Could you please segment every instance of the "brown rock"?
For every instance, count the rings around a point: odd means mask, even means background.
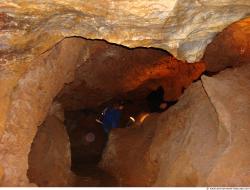
[[[82,103],[80,107],[86,107],[90,104],[96,106],[114,96],[135,89],[149,79],[158,80],[162,80],[171,75],[170,84],[173,84],[174,80],[181,77],[178,73],[184,73],[186,77],[173,92],[179,93],[183,87],[187,85],[204,70],[204,64],[200,63],[192,65],[171,58],[168,54],[152,50],[153,55],[159,55],[155,58],[149,58],[144,62],[146,51],[138,49],[137,51],[142,52],[140,59],[135,59],[139,54],[132,55],[131,50],[121,50],[126,52],[125,54],[121,53],[118,57],[119,58],[130,53],[129,64],[125,61],[120,64],[110,61],[109,57],[116,59],[116,51],[108,46],[99,46],[99,42],[87,40],[80,38],[67,38],[50,50],[46,52],[32,62],[18,65],[12,64],[8,64],[1,66],[0,82],[2,90],[0,93],[0,104],[3,110],[0,114],[0,162],[4,172],[4,176],[1,185],[6,186],[25,186],[30,185],[25,174],[28,168],[28,154],[30,150],[30,146],[36,133],[37,126],[40,126],[46,117],[50,106],[53,100],[66,83],[71,83],[76,75],[76,80],[72,84],[67,86],[69,90],[69,94],[68,98],[72,98],[71,93],[72,88],[81,86],[82,90],[76,95],[80,100],[70,102]],[[93,61],[99,60],[96,55],[99,51],[103,52],[101,59],[96,66]],[[140,60],[140,64],[135,67],[133,60]],[[63,101],[65,107],[67,107],[67,100]],[[76,67],[80,69],[75,76]],[[115,81],[112,77],[116,77],[120,80]],[[105,51],[100,51],[104,48],[109,50]],[[168,58],[162,62],[161,58]],[[100,90],[102,90],[102,94],[100,96]],[[120,77],[121,70],[123,72]],[[107,81],[101,79],[108,79]]]
[[[133,128],[124,130],[126,131],[115,130],[111,133],[108,145],[102,160],[101,165],[103,168],[115,175],[122,184],[133,186],[141,185],[144,186],[152,185],[157,186],[249,186],[250,156],[249,148],[250,144],[249,136],[250,130],[249,126],[250,98],[250,76],[249,74],[250,64],[234,69],[229,69],[213,77],[202,77],[202,80],[195,83],[189,87],[178,103],[167,111],[157,116],[148,123],[147,118],[141,129],[141,133],[136,136]],[[142,171],[147,180],[134,180],[138,171]],[[152,137],[149,144],[142,143],[142,144],[136,142],[145,142],[148,135]],[[141,170],[147,163],[149,168]],[[128,144],[132,145],[128,148],[124,147]],[[135,162],[138,158],[142,162]],[[151,126],[152,131],[147,133]],[[152,130],[156,127],[156,131]]]
[[[4,105],[5,112],[1,117],[2,121],[1,126],[3,131],[0,141],[0,163],[4,171],[4,176],[1,182],[1,186],[26,186],[30,185],[26,175],[28,167],[28,155],[30,151],[30,147],[37,130],[37,127],[41,125],[47,114],[54,97],[59,93],[64,84],[73,80],[74,72],[76,65],[82,54],[81,54],[84,43],[74,39],[66,39],[65,43],[59,44],[54,48],[41,56],[32,63],[27,65],[19,65],[13,68],[13,65],[5,65],[0,80],[1,84],[1,88],[7,86],[2,93],[0,99],[0,105]]]
[[[224,141],[218,138],[218,130],[217,132],[218,122],[216,113],[204,90],[200,81],[193,84],[185,93],[179,102],[168,111],[162,114],[157,122],[158,126],[151,148],[152,159],[156,161],[159,168],[154,186],[204,186],[206,177],[209,173],[214,163],[225,145]]]
[[[41,2],[34,0],[9,0],[1,2],[0,7],[0,23],[1,33],[0,38],[1,42],[0,53],[3,57],[0,61],[9,63],[18,60],[28,59],[36,57],[50,48],[65,37],[74,36],[81,36],[90,39],[104,39],[113,43],[125,45],[128,47],[154,47],[166,50],[179,59],[186,60],[190,62],[198,61],[202,56],[206,46],[217,33],[230,24],[250,14],[250,4],[248,0],[240,0],[236,1],[228,0],[216,0],[207,1],[203,0],[199,1],[195,0],[158,0],[146,1],[136,0],[132,1],[98,0],[87,1],[75,0],[44,0]]]
[[[233,67],[238,66],[249,63],[250,57],[250,18],[246,18],[231,25],[225,29],[215,37],[213,41],[207,46],[203,59],[206,63],[207,70],[212,72],[216,72],[224,69],[227,67]]]
[[[71,172],[71,159],[69,138],[64,125],[56,116],[48,116],[45,121],[43,125],[39,127],[39,128],[32,144],[30,153],[29,154],[29,168],[27,174],[31,183],[35,183],[39,186],[69,186],[72,181],[73,174]]]
[[[162,85],[165,90],[165,100],[177,100],[182,93],[183,89],[190,85],[192,81],[198,78],[205,69],[205,65],[201,62],[190,64],[178,60],[174,58],[166,52],[150,48],[147,49],[143,48],[130,49],[101,41],[95,41],[85,40],[85,46],[84,53],[87,52],[86,60],[80,60],[79,66],[75,74],[75,78],[73,82],[65,86],[58,96],[57,100],[63,104],[65,110],[76,110],[84,108],[94,108],[98,106],[112,98],[132,91],[136,91],[133,95],[133,99],[139,98],[142,99],[146,97],[151,91]],[[142,93],[138,93],[137,91],[141,86],[145,91]]]
[[[102,160],[99,164],[99,166],[117,178],[117,180],[121,186],[150,186],[154,180],[156,169],[154,164],[150,158],[150,154],[149,149],[154,135],[155,127],[156,127],[155,122],[158,118],[156,114],[155,116],[150,116],[150,118],[147,118],[143,126],[129,129],[128,128],[122,129],[113,129],[109,136],[109,140],[106,148],[103,155]]]
[[[250,186],[250,149],[249,151],[250,142],[249,138],[250,132],[250,119],[249,115],[250,111],[250,64],[238,68],[226,70],[213,78],[204,77],[202,80],[207,93],[216,110],[220,123],[219,127],[221,131],[224,131],[224,137],[228,144],[217,159],[217,160],[207,179],[207,183],[212,186],[218,184],[221,186]]]

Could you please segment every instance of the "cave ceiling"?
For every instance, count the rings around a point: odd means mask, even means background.
[[[25,60],[30,60],[39,55],[50,48],[65,37],[74,36],[79,36],[90,39],[103,39],[110,42],[123,45],[129,47],[154,47],[166,50],[179,59],[194,62],[200,60],[208,43],[210,43],[214,36],[230,24],[234,22],[250,15],[250,0],[239,0],[237,1],[227,0],[136,0],[132,1],[128,0],[93,0],[89,1],[77,0],[44,0],[40,1],[34,0],[6,0],[0,2],[0,35],[1,47],[0,45],[1,64],[15,62],[21,62]]]

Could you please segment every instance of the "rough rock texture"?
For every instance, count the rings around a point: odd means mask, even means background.
[[[213,77],[209,77],[203,76],[201,81],[196,82],[187,89],[178,103],[167,111],[159,115],[154,119],[149,116],[142,125],[140,129],[142,133],[138,134],[138,138],[134,136],[134,129],[118,130],[113,130],[110,136],[109,142],[100,166],[117,177],[121,184],[132,186],[146,186],[150,185],[157,186],[250,186],[250,153],[249,149],[250,143],[249,137],[250,133],[249,118],[250,106],[250,64],[241,67],[224,71]],[[144,175],[148,177],[147,181],[142,179],[134,180],[138,177],[137,171],[142,171]],[[148,134],[149,127],[156,127],[156,131]],[[118,137],[126,135],[126,141]],[[130,144],[131,148],[125,148],[124,144]],[[148,143],[139,144],[138,146],[138,141]],[[142,146],[147,144],[147,147]],[[147,162],[147,167],[144,167]],[[141,162],[137,161],[139,158]]]
[[[190,85],[192,81],[198,78],[205,69],[204,63],[203,62],[191,64],[177,60],[164,51],[149,48],[149,49],[144,48],[130,49],[100,41],[95,41],[79,39],[85,41],[85,48],[82,54],[85,55],[86,59],[82,59],[75,74],[75,78],[73,82],[65,86],[58,96],[58,100],[63,104],[65,110],[76,110],[84,108],[94,108],[114,97],[120,96],[124,94],[135,90],[141,87],[145,91],[138,93],[133,93],[133,98],[139,97],[141,99],[147,96],[147,94],[161,85],[165,88],[165,100],[177,100],[182,93],[183,89]]]
[[[206,62],[206,70],[210,71],[215,72],[222,70],[227,67],[238,66],[249,63],[250,57],[250,18],[246,18],[229,26],[215,37],[215,39],[210,43],[206,49],[203,60]]]
[[[51,114],[46,118],[44,122],[39,128],[32,144],[30,153],[29,154],[29,167],[27,175],[28,175],[30,182],[34,183],[39,186],[68,186],[72,183],[73,179],[73,175],[71,171],[71,155],[69,138],[64,125],[61,117],[56,116],[57,114],[53,113],[51,116]]]
[[[149,149],[152,142],[152,138],[154,137],[154,132],[156,128],[155,121],[158,118],[157,115],[146,119],[142,127],[129,128],[121,129],[113,129],[109,136],[109,140],[103,155],[102,160],[99,164],[100,167],[104,169],[112,175],[116,177],[118,181],[120,186],[149,186],[153,183],[157,168],[155,167],[150,158]]]
[[[30,151],[30,147],[37,130],[37,127],[40,126],[45,119],[53,99],[62,88],[64,84],[73,80],[74,76],[74,72],[77,64],[82,57],[84,43],[76,39],[66,39],[63,43],[59,44],[50,51],[47,52],[32,62],[31,64],[14,67],[13,65],[6,65],[2,68],[0,77],[1,91],[0,101],[1,109],[4,108],[3,112],[1,111],[1,128],[2,133],[0,141],[0,164],[4,171],[2,179],[0,183],[1,186],[27,186],[29,183],[26,175],[28,167],[28,155]]]
[[[146,52],[141,56],[141,61],[137,69],[133,69],[132,60],[139,55],[130,56],[131,63],[127,64],[119,64],[117,61],[113,62],[109,62],[109,56],[115,59],[112,53],[113,49],[106,46],[99,46],[97,42],[80,38],[67,38],[50,50],[46,52],[30,63],[20,64],[6,64],[1,66],[0,85],[1,83],[0,100],[0,104],[3,110],[0,113],[0,162],[4,172],[1,184],[5,186],[14,185],[20,186],[27,185],[28,181],[25,175],[28,167],[28,155],[31,143],[36,133],[37,127],[41,125],[45,118],[53,98],[59,93],[65,84],[74,81],[72,84],[67,86],[69,94],[68,98],[72,97],[72,88],[81,86],[82,90],[77,94],[78,100],[73,102],[79,103],[79,100],[87,100],[81,106],[88,106],[91,102],[93,107],[112,97],[133,89],[150,79],[163,79],[168,76],[174,78],[170,80],[172,84],[176,78],[180,81],[180,85],[174,91],[178,95],[182,88],[190,84],[193,80],[197,78],[204,69],[204,63],[199,63],[191,65],[177,60],[168,55],[159,53],[155,50],[151,50],[158,56],[156,60],[147,58],[153,62],[147,61],[143,62]],[[102,60],[95,65],[93,61],[98,60],[96,54],[100,50],[107,48],[107,51],[103,51]],[[186,78],[179,78],[178,72],[185,74]],[[65,107],[67,107],[67,100],[61,99]],[[121,78],[115,82],[113,77]],[[119,75],[119,71],[122,71],[122,75]],[[75,74],[77,67],[79,71]],[[117,57],[122,58],[122,54]],[[106,67],[101,67],[101,63]],[[105,77],[110,80],[105,81]],[[102,94],[99,93],[102,89]],[[80,80],[74,80],[75,78]]]
[[[196,61],[200,59],[206,46],[216,34],[231,23],[247,16],[250,12],[250,4],[249,0],[240,0],[236,1],[228,0],[153,0],[137,0],[133,1],[127,0],[122,1],[106,0],[96,0],[90,1],[74,0],[56,0],[52,1],[48,0],[39,1],[33,0],[6,0],[0,4],[0,25],[1,31],[0,38],[1,44],[0,48],[3,62],[6,60],[16,62],[16,58],[23,60],[29,59],[42,53],[66,36],[80,36],[93,39],[104,39],[114,43],[122,44],[131,47],[138,47],[138,46],[162,48],[172,53],[175,57],[192,62]]]

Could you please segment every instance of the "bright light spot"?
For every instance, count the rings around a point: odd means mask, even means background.
[[[142,115],[140,119],[141,124],[150,114],[148,113],[146,113]]]
[[[134,122],[135,122],[135,119],[134,118],[130,116],[129,118]]]
[[[96,122],[102,124],[104,123],[98,119],[96,119]]]

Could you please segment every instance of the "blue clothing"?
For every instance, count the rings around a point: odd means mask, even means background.
[[[120,119],[121,115],[121,111],[117,109],[110,107],[108,108],[106,108],[106,109],[103,114],[104,114],[103,117],[103,128],[106,133],[109,133],[112,128],[118,128],[119,126]]]

